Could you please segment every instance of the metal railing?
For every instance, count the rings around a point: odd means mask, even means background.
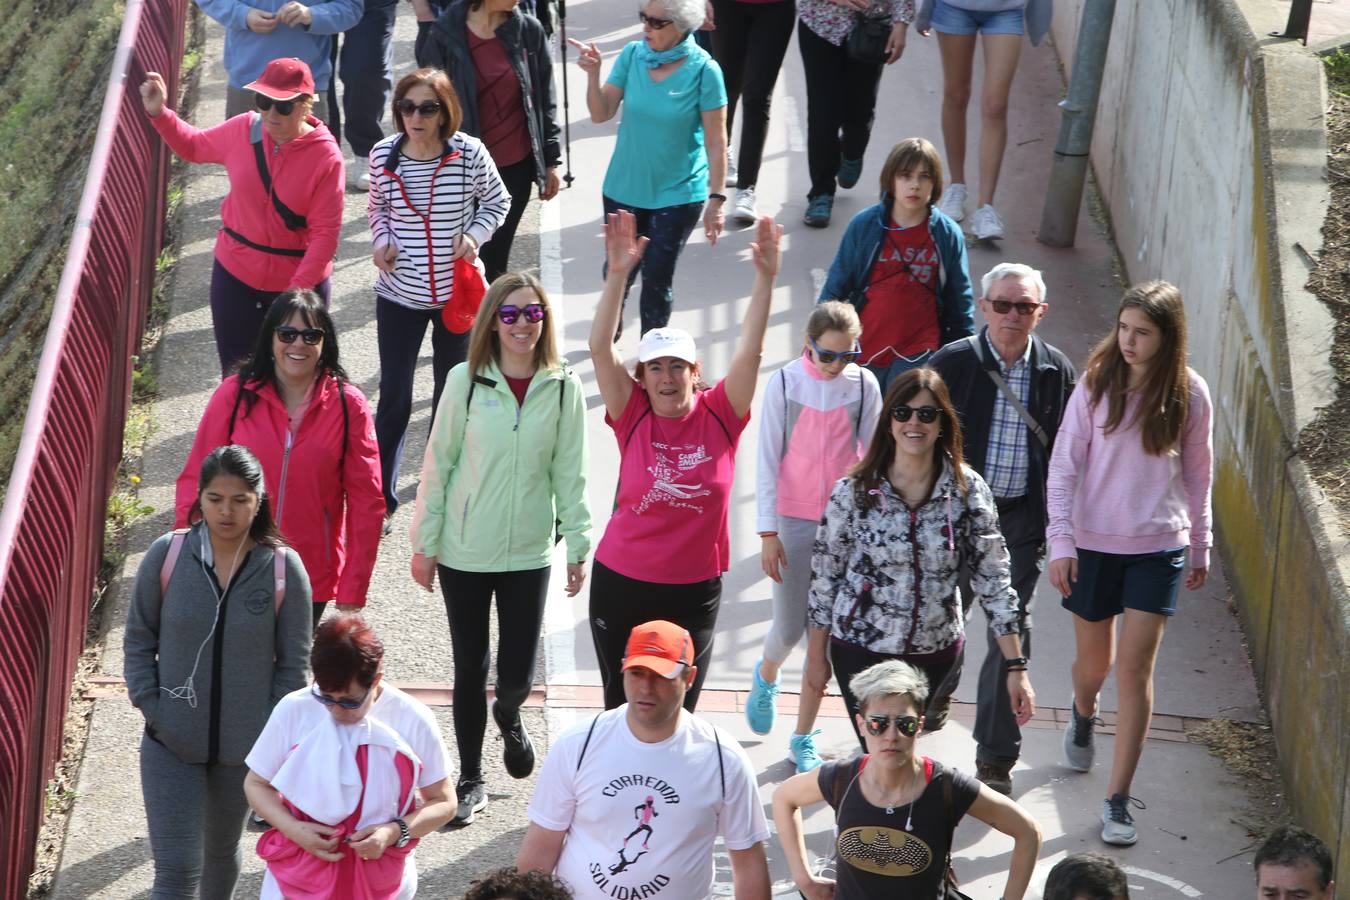
[[[168,152],[144,116],[137,89],[146,70],[163,72],[175,97],[183,45],[187,0],[128,0],[76,222],[56,298],[0,520],[0,897],[23,897],[43,814],[45,786],[59,757],[72,677],[84,644],[90,602],[101,559],[107,499],[121,454],[123,429],[130,396],[131,358],[138,348],[162,239]]]

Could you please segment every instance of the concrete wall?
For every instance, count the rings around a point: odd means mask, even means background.
[[[1283,12],[1269,0],[1120,0],[1117,5],[1091,157],[1130,280],[1162,277],[1179,285],[1187,301],[1193,364],[1208,380],[1216,402],[1214,499],[1219,543],[1238,599],[1249,644],[1278,743],[1282,771],[1297,817],[1336,847],[1340,873],[1350,872],[1350,681],[1350,582],[1346,539],[1295,452],[1299,433],[1332,398],[1336,385],[1330,361],[1333,318],[1304,287],[1327,207],[1324,77],[1319,60],[1301,46],[1266,36],[1283,25]],[[1084,0],[1057,0],[1053,39],[1069,71]]]

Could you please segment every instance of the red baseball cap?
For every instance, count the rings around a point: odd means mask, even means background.
[[[623,666],[624,670],[638,666],[649,669],[665,678],[673,680],[684,670],[694,666],[695,652],[691,637],[685,629],[669,621],[657,620],[638,625],[632,630],[627,644]]]
[[[253,82],[245,86],[245,90],[251,90],[275,100],[281,101],[294,99],[301,95],[315,95],[316,91],[311,71],[307,64],[298,58],[277,58],[268,63],[260,77]]]

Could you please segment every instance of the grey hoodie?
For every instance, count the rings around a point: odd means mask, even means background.
[[[124,674],[131,701],[144,714],[148,733],[187,763],[241,765],[276,704],[286,694],[305,685],[312,626],[310,582],[296,552],[286,550],[286,586],[282,609],[275,615],[273,549],[258,545],[247,554],[233,585],[224,596],[219,633],[213,630],[217,604],[213,574],[205,571],[202,556],[203,524],[188,532],[169,581],[166,596],[161,599],[160,576],[172,535],[163,535],[152,544],[138,570],[124,638]],[[168,692],[184,685],[195,664],[196,706]]]

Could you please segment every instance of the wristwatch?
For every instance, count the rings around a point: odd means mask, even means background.
[[[391,821],[398,826],[401,835],[394,845],[397,848],[404,848],[412,839],[409,827],[404,819],[400,817],[397,817]]]
[[[717,192],[710,192],[708,196],[708,200],[718,200],[725,203],[727,201],[727,197],[725,194]]]

